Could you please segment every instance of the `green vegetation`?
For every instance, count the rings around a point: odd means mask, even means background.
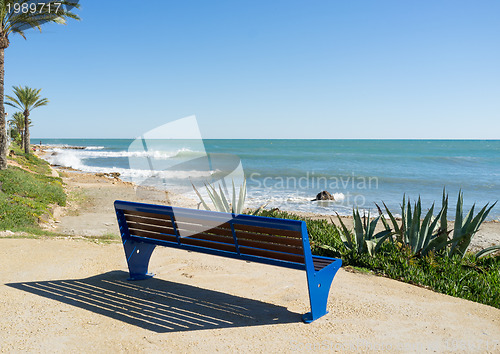
[[[6,95],[7,100],[5,104],[21,110],[24,116],[24,134],[22,134],[24,141],[22,145],[26,154],[30,154],[30,134],[29,130],[30,124],[31,126],[29,117],[32,110],[39,107],[47,105],[49,102],[47,98],[40,98],[41,89],[34,89],[27,86],[23,87],[19,86],[14,86],[13,88],[14,96]]]
[[[429,251],[426,256],[415,254],[409,246],[403,243],[386,241],[382,243],[373,257],[369,252],[358,252],[358,247],[350,247],[342,241],[342,231],[326,220],[315,220],[305,219],[286,212],[264,210],[259,214],[265,216],[301,220],[306,220],[313,254],[341,258],[344,265],[356,269],[367,269],[376,274],[386,276],[391,278],[431,289],[438,292],[500,308],[500,257],[485,256],[480,257],[467,253],[463,258],[461,254],[447,255],[444,251],[438,252]]]
[[[62,186],[62,180],[58,177],[53,177],[45,175],[51,171],[47,162],[33,155],[24,155],[15,157],[16,161],[22,165],[25,170],[18,167],[12,166],[5,170],[0,171],[0,230],[23,231],[32,231],[38,228],[38,220],[45,214],[50,214],[51,205],[65,205],[66,201],[66,196]]]
[[[44,160],[39,158],[32,154],[26,154],[15,144],[11,144],[10,150],[14,151],[14,155],[11,159],[19,164],[25,168],[33,172],[44,175],[50,174],[51,170],[48,162]]]
[[[443,190],[442,204],[441,209],[435,218],[433,214],[434,204],[431,207],[422,220],[422,209],[420,197],[412,209],[410,199],[405,206],[405,196],[401,207],[401,224],[399,225],[390,210],[384,205],[393,227],[393,233],[396,237],[396,240],[404,245],[411,250],[412,254],[425,256],[432,252],[440,252],[446,256],[451,257],[457,255],[464,257],[473,237],[491,210],[496,204],[496,202],[490,206],[487,204],[474,216],[475,205],[473,205],[467,216],[463,216],[463,193],[460,191],[458,195],[453,233],[450,241],[447,236],[452,232],[448,230],[447,214],[448,208],[448,196]],[[382,210],[378,208],[382,218],[386,230],[390,231],[391,229],[388,223],[382,215]]]
[[[345,247],[350,250],[355,250],[359,254],[367,252],[371,255],[375,254],[386,239],[391,236],[391,230],[387,229],[376,234],[374,234],[376,226],[380,218],[380,216],[370,221],[370,215],[361,219],[359,212],[356,208],[353,212],[354,238],[351,232],[349,232],[339,215],[337,214],[342,230],[340,234],[341,239]],[[327,244],[322,247],[328,248]]]

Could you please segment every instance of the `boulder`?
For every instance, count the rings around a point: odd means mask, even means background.
[[[322,200],[330,200],[334,201],[335,199],[333,195],[332,195],[327,191],[322,191],[316,195],[315,199],[311,200],[313,201]]]

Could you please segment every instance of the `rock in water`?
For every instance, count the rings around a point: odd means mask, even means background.
[[[332,195],[327,191],[320,191],[322,192],[318,193],[316,197],[311,201],[322,200],[335,200],[334,196]]]

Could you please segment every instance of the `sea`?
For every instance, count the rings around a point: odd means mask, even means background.
[[[454,212],[459,190],[464,193],[464,208],[469,209],[475,204],[477,208],[500,199],[500,140],[263,140],[236,140],[223,139],[181,140],[95,139],[32,139],[32,144],[50,145],[46,158],[53,164],[96,173],[118,172],[123,180],[170,190],[197,198],[193,185],[200,191],[205,189],[203,183],[208,182],[217,187],[218,181],[231,200],[233,182],[237,193],[243,182],[241,178],[244,174],[247,189],[246,206],[251,207],[265,206],[282,210],[330,214],[351,215],[354,207],[366,213],[377,214],[377,205],[382,206],[384,202],[393,213],[400,214],[403,195],[413,203],[420,196],[424,209],[429,209],[434,202],[440,208],[444,189],[449,195],[449,219],[454,219]],[[312,201],[320,191],[327,191],[334,197],[334,201]],[[493,207],[488,220],[500,220],[500,205]]]

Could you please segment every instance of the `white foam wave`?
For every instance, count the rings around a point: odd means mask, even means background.
[[[67,167],[90,173],[100,173],[119,172],[121,178],[129,181],[140,182],[149,178],[160,180],[164,179],[175,180],[180,180],[190,178],[208,178],[214,173],[219,173],[222,171],[181,171],[177,170],[163,171],[156,171],[148,169],[135,169],[113,166],[103,167],[91,166],[84,163],[84,159],[92,158],[129,157],[152,157],[156,159],[162,159],[169,155],[175,156],[180,152],[191,151],[187,149],[182,149],[177,152],[167,153],[159,151],[141,152],[131,152],[123,151],[119,152],[99,151],[92,151],[65,149],[55,149],[44,158],[53,165]]]
[[[106,148],[103,146],[88,146],[83,150],[102,150]]]
[[[105,148],[103,147],[88,147],[84,149],[70,149],[54,148],[47,151],[58,154],[56,155],[66,156],[73,155],[73,158],[83,159],[96,158],[105,158],[138,157],[149,157],[160,160],[176,157],[201,155],[201,153],[184,148],[173,151],[160,151],[156,150],[142,151],[99,151]],[[58,164],[68,167],[73,167],[71,166],[67,166],[62,163]],[[55,156],[52,153],[51,156]]]
[[[334,198],[334,200],[339,202],[344,201],[345,197],[345,195],[344,194],[339,192],[340,193],[334,193],[332,194]]]

